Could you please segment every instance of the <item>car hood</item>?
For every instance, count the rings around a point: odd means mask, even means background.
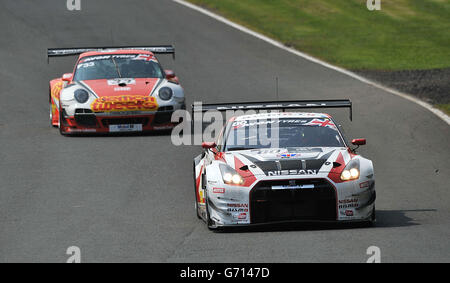
[[[157,78],[139,78],[135,79],[131,78],[120,78],[118,79],[110,79],[90,80],[80,81],[79,83],[94,93],[98,97],[126,96],[130,95],[137,96],[149,96],[157,86],[161,80]]]
[[[324,148],[318,147],[312,148],[269,149],[243,150],[244,151],[226,152],[225,159],[229,165],[240,171],[246,171],[250,174],[255,175],[275,176],[294,175],[316,175],[320,173],[324,173],[328,174],[334,168],[344,168],[346,163],[351,158],[347,148],[337,147],[326,147]],[[243,167],[249,170],[240,170]]]

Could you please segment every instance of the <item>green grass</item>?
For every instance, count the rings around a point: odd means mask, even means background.
[[[381,0],[381,11],[369,11],[366,7],[366,0],[187,0],[193,3],[207,8],[232,20],[311,55],[347,69],[360,70],[402,70],[444,68],[450,67],[450,0]]]
[[[446,113],[446,114],[450,116],[450,104],[437,104],[436,107],[440,109]]]

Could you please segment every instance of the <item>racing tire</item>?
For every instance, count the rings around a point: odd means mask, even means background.
[[[195,207],[196,215],[198,219],[202,219],[202,218],[199,213],[197,195],[196,178],[195,166],[195,162],[194,161],[193,170],[194,187],[194,196],[195,200],[194,203]]]
[[[49,112],[50,120],[50,124],[52,127],[56,127],[58,126],[53,125],[53,104],[51,96],[51,90],[49,86],[49,100],[50,114]]]
[[[209,200],[206,188],[205,191],[205,197],[206,215],[206,223],[209,230],[216,230],[216,227],[214,221],[210,218],[209,209]],[[205,176],[206,175],[203,175],[202,180],[204,180]],[[207,183],[202,182],[202,185]]]
[[[49,113],[50,119],[50,126],[54,128],[55,128],[59,127],[57,125],[53,125],[53,108],[52,110],[53,106],[51,102],[50,104],[50,115]]]
[[[53,118],[52,103],[49,104],[50,111],[49,115],[50,121],[50,126],[54,127],[53,122],[52,124]]]
[[[372,212],[372,214],[370,220],[364,222],[364,226],[367,227],[373,227],[375,226],[376,218],[376,210],[374,205]]]
[[[374,205],[372,213],[371,220],[369,221],[371,226],[374,226],[376,222],[376,210],[375,205]]]
[[[59,117],[59,121],[58,126],[60,134],[64,136],[67,136],[67,133],[63,131],[61,126],[62,122],[61,122],[63,118],[63,111],[61,111],[61,107],[60,105]]]

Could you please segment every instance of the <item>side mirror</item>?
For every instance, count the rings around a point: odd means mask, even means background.
[[[202,144],[202,148],[207,149],[215,148],[216,147],[216,143],[214,142],[203,142]]]
[[[353,145],[359,145],[357,146],[365,145],[366,143],[366,139],[362,138],[358,138],[360,139],[353,139],[352,142]]]
[[[170,80],[176,78],[175,72],[171,70],[164,70],[166,77],[166,79]]]
[[[64,81],[68,82],[72,81],[73,77],[73,74],[71,73],[67,73],[62,76],[62,81]]]

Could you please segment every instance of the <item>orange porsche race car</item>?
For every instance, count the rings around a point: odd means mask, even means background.
[[[49,101],[50,105],[50,122],[52,126],[58,127],[62,135],[74,134],[132,132],[137,132],[172,129],[176,124],[171,121],[172,113],[179,109],[185,109],[185,101],[184,90],[180,85],[177,77],[173,71],[163,69],[154,54],[171,54],[175,56],[174,46],[168,46],[112,47],[94,48],[64,48],[48,49],[48,57],[79,55],[73,71],[50,81]]]

